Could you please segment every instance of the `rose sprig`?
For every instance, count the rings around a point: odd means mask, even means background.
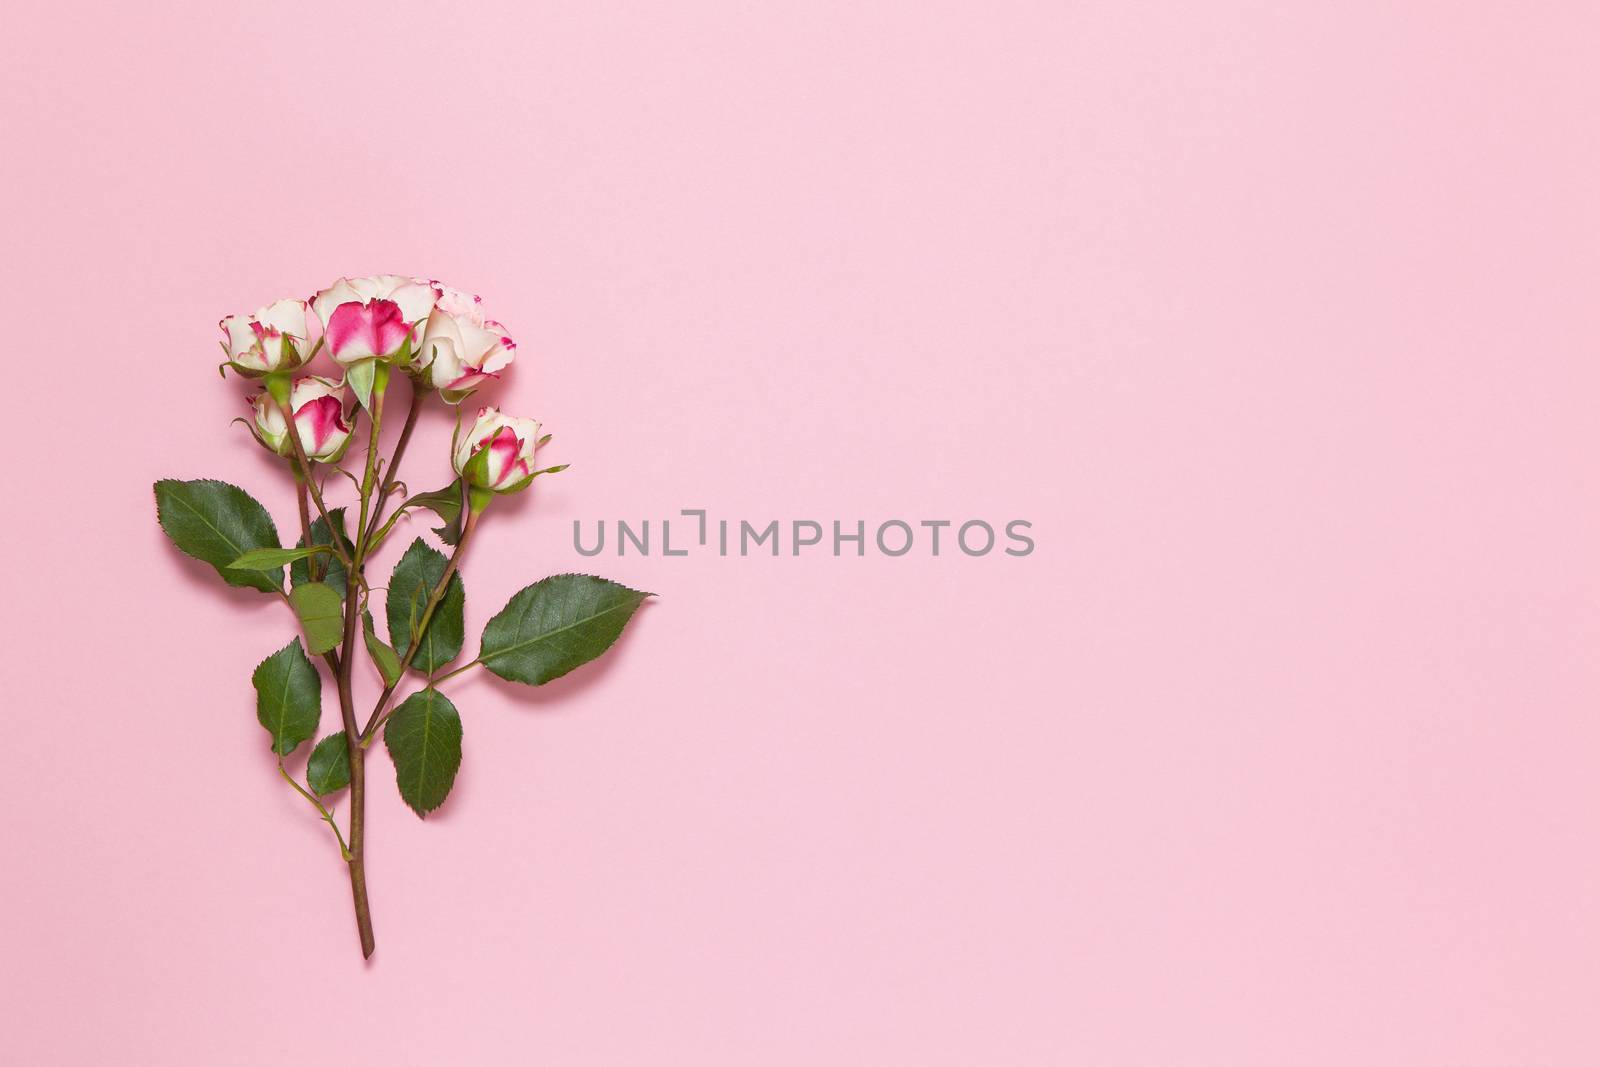
[[[217,480],[163,480],[154,484],[159,523],[180,552],[211,565],[227,584],[273,594],[292,609],[300,632],[253,671],[258,723],[267,730],[278,773],[330,828],[350,876],[362,953],[369,958],[375,947],[365,865],[366,751],[381,732],[401,798],[420,818],[439,807],[449,794],[462,760],[462,717],[439,685],[478,666],[506,680],[539,686],[595,659],[612,646],[648,594],[590,575],[558,574],[525,586],[484,627],[475,658],[455,666],[466,640],[461,559],[494,499],[528,490],[538,477],[566,470],[565,464],[539,468],[536,453],[551,440],[536,421],[483,407],[469,423],[459,415],[462,400],[509,369],[517,349],[504,327],[484,315],[480,298],[434,282],[397,274],[340,279],[307,301],[286,299],[222,320],[224,368],[260,385],[245,421],[257,442],[281,458],[296,487],[299,540],[285,548],[268,510],[240,487]],[[409,495],[398,475],[422,409],[432,397],[458,412],[448,460],[454,476],[438,490]],[[401,519],[424,509],[444,522],[432,531],[449,555],[416,537],[382,586],[369,583],[367,565]],[[311,746],[300,781],[288,759],[319,731],[323,674],[311,656],[319,658],[336,690],[340,724]],[[380,440],[390,388],[403,377],[411,386],[402,430],[388,459],[381,456]],[[381,692],[363,718],[355,698],[356,662],[365,657]],[[367,446],[358,471],[342,466],[365,413]],[[380,589],[387,638],[379,636],[373,617],[375,588]],[[354,499],[342,504],[329,498],[342,481],[354,488]],[[335,797],[348,789],[347,827],[338,822]],[[324,352],[331,369],[311,372]]]

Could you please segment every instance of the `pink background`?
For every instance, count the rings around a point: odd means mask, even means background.
[[[439,5],[25,5],[8,15],[3,124],[7,605],[0,1059],[17,1064],[642,1064],[1571,1065],[1599,1063],[1600,513],[1595,12],[1577,4],[951,4]],[[233,479],[292,521],[289,484],[239,426],[242,386],[216,377],[216,319],[357,272],[423,272],[479,291],[522,344],[501,401],[544,420],[569,471],[487,526],[467,563],[469,636],[526,581],[581,566],[659,593],[609,660],[537,693],[477,675],[452,689],[466,723],[466,760],[453,796],[426,824],[401,807],[384,755],[374,757],[370,869],[379,953],[361,965],[343,871],[323,827],[274,775],[247,676],[293,629],[283,608],[176,556],[156,529],[149,483],[162,476]],[[696,505],[728,519],[1031,519],[1039,546],[1032,557],[577,558],[570,520],[659,518]],[[430,420],[407,466],[415,489],[444,482],[444,421]]]

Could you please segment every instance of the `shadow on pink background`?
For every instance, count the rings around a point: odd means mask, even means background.
[[[1597,198],[1595,11],[1581,4],[525,5],[50,4],[10,14],[3,109],[7,548],[5,827],[0,875],[0,1059],[13,1064],[597,1064],[1573,1065],[1598,1063],[1600,821]],[[243,388],[215,377],[217,318],[364,271],[417,271],[478,291],[521,344],[499,401],[543,420],[568,471],[482,534],[465,567],[470,640],[513,591],[548,572],[589,569],[657,593],[610,660],[536,693],[475,674],[456,687],[467,751],[455,794],[424,824],[402,807],[382,752],[372,760],[371,875],[378,955],[360,964],[343,870],[322,826],[274,775],[248,673],[293,632],[282,605],[220,584],[167,546],[155,525],[151,481],[216,475],[244,485],[292,522],[289,483],[239,426]],[[659,519],[694,506],[731,520],[1031,519],[1032,557],[579,558],[571,521]],[[425,424],[404,476],[418,490],[446,480],[445,425]]]

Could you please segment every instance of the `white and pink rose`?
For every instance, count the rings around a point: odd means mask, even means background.
[[[491,406],[480,410],[471,428],[458,439],[453,457],[454,470],[465,478],[470,486],[499,493],[513,492],[525,487],[538,472],[533,467],[534,454],[539,440],[540,423],[533,419],[508,416]]]
[[[516,345],[498,322],[486,318],[479,297],[435,283],[434,287],[435,302],[422,330],[412,369],[419,380],[439,390],[446,401],[457,404],[479,386],[497,377],[513,360]]]
[[[502,325],[486,316],[479,297],[439,283],[405,275],[387,274],[340,278],[308,301],[281,300],[248,314],[222,319],[228,363],[246,377],[264,377],[281,397],[288,373],[303,365],[325,345],[332,359],[346,371],[343,382],[310,375],[293,383],[289,400],[295,426],[308,459],[335,463],[349,446],[352,422],[345,409],[346,391],[353,391],[364,406],[370,403],[379,369],[386,362],[404,363],[420,388],[436,389],[448,403],[457,404],[486,382],[496,379],[514,361],[516,345]],[[476,488],[505,493],[525,487],[537,473],[532,464],[539,433],[538,421],[506,416],[493,408],[484,408],[454,451],[454,467]],[[262,444],[285,457],[293,452],[283,412],[266,391],[253,400],[252,431]]]
[[[273,372],[292,371],[310,358],[318,323],[308,315],[306,301],[283,299],[261,308],[249,315],[229,315],[218,324],[227,338],[223,345],[230,366],[245,377],[260,377]]]
[[[345,385],[330,379],[316,376],[305,376],[294,382],[290,391],[289,404],[305,455],[310,461],[333,463],[343,457],[352,437],[352,427],[345,413]],[[293,454],[293,446],[287,435],[287,423],[278,405],[264,390],[252,402],[254,413],[251,428],[258,441],[279,455],[288,457]]]
[[[347,366],[369,359],[390,359],[399,354],[408,338],[415,341],[417,329],[434,308],[435,290],[429,281],[399,275],[377,275],[340,279],[312,299],[311,308],[324,326],[327,347],[334,361]]]

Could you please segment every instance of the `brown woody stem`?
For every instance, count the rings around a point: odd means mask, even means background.
[[[400,465],[414,430],[427,393],[421,385],[413,381],[411,386],[412,394],[408,412],[378,494],[373,513],[368,525],[367,543],[363,548],[364,553],[370,555],[376,546],[376,533],[380,528],[380,521],[394,487],[397,482]]]
[[[361,487],[361,514],[347,583],[341,660],[338,675],[338,690],[341,714],[347,745],[350,775],[350,821],[348,845],[350,877],[359,938],[364,958],[370,958],[375,947],[365,873],[365,800],[364,749],[361,745],[354,709],[352,674],[356,656],[354,652],[359,617],[357,587],[363,583],[364,551],[368,507],[379,445],[383,400],[387,376],[380,367],[380,380],[372,395],[369,447],[365,475]]]

